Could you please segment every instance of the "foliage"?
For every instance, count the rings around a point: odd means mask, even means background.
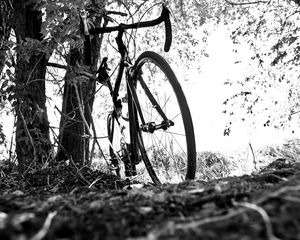
[[[292,1],[286,0],[284,1],[270,1],[264,4],[241,7],[236,7],[236,14],[239,15],[239,23],[232,33],[233,42],[238,45],[247,43],[251,48],[252,52],[252,58],[247,60],[251,63],[251,72],[245,79],[241,79],[234,81],[229,80],[226,84],[237,89],[236,93],[224,102],[226,106],[225,113],[229,115],[231,122],[236,119],[253,123],[255,118],[257,124],[267,127],[270,126],[277,128],[299,127],[299,99],[300,95],[299,90],[299,59],[300,41],[298,36],[299,34],[299,6]],[[243,109],[243,113],[237,114],[233,110],[237,108]],[[227,135],[230,131],[230,123],[225,131]],[[256,116],[262,116],[258,123]]]

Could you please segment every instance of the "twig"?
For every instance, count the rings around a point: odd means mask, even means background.
[[[264,196],[260,198],[255,201],[256,204],[261,204],[267,200],[269,200],[271,198],[276,198],[280,196],[280,195],[290,191],[293,192],[300,191],[300,185],[296,185],[298,186],[288,186],[281,188],[274,192],[269,193],[267,196]]]
[[[99,177],[93,181],[88,187],[88,188],[92,188],[93,186],[94,185],[99,181],[101,180],[101,177]]]
[[[85,118],[83,111],[83,103],[79,93],[78,87],[75,83],[74,85],[76,96],[79,106],[78,108],[83,122],[84,127],[83,125],[84,134],[83,134],[85,137],[85,130],[87,130],[89,136],[91,136],[90,129],[89,131],[89,126]],[[83,150],[82,148],[83,156],[83,160],[85,163],[86,159],[86,148],[84,143],[83,146]],[[84,142],[85,144],[85,141]]]
[[[273,235],[273,229],[270,218],[265,210],[261,207],[255,204],[250,203],[246,202],[240,202],[240,203],[233,201],[233,205],[239,207],[239,206],[247,208],[258,212],[261,216],[262,217],[266,227],[266,231],[268,240],[278,240],[280,239]]]
[[[233,6],[242,5],[246,5],[257,4],[261,4],[268,3],[268,1],[261,1],[247,2],[241,2],[241,3],[229,1],[230,0],[225,0],[225,2]]]
[[[92,115],[91,109],[89,104],[87,104],[87,109],[90,116],[92,129],[94,135],[93,140],[90,156],[89,163],[90,165],[92,162],[93,156],[95,148],[95,147],[96,141],[98,145],[99,145],[101,154],[103,154],[102,150],[100,146],[97,139],[96,130]]]
[[[284,196],[286,197],[282,197],[281,199],[287,201],[295,203],[300,204],[300,198],[298,198],[290,196]]]
[[[50,213],[49,213],[46,219],[42,228],[43,229],[40,229],[38,233],[33,236],[30,240],[42,240],[47,234],[49,230],[53,219],[57,214],[57,212],[55,211]]]
[[[74,162],[72,158],[72,157],[68,160],[70,160],[70,162],[72,165],[76,170],[76,174],[85,182],[90,186],[91,184],[84,176],[81,172],[82,167],[81,169],[78,169],[78,168]]]
[[[252,145],[249,141],[249,146],[252,154],[254,166],[254,167],[257,172],[258,168],[257,170],[257,165],[255,156]]]
[[[92,115],[91,109],[89,105],[87,105],[88,110],[88,114],[89,113],[91,118],[91,122],[92,130],[94,135],[93,140],[92,151],[91,149],[90,164],[92,161],[93,153],[94,151],[95,145],[96,143],[98,147],[100,152],[104,159],[108,167],[109,167],[110,164],[109,163],[100,145],[98,140],[97,135],[95,124],[93,120]],[[106,136],[105,138],[107,138]]]
[[[29,139],[31,146],[32,144],[33,152],[33,159],[29,165],[30,166],[26,166],[27,168],[24,172],[24,174],[26,174],[33,163],[36,162],[36,151],[33,140],[30,133],[29,129],[28,129],[26,121],[21,110],[20,105],[18,109],[24,128],[26,133],[26,134]],[[23,162],[22,164],[24,164]]]
[[[52,67],[64,69],[68,69],[68,67],[69,66],[60,64],[49,62],[48,61],[47,66]]]
[[[9,169],[11,172],[13,165],[12,160],[13,146],[15,131],[12,131],[12,133],[10,141],[9,156],[9,168],[11,169]],[[14,117],[14,122],[13,126],[16,126],[16,114]]]
[[[93,136],[92,135],[89,129],[89,126],[84,116],[83,109],[83,104],[80,98],[80,96],[77,85],[75,83],[74,85],[75,91],[77,99],[79,106],[78,108],[83,122],[87,131],[88,131],[89,136]]]

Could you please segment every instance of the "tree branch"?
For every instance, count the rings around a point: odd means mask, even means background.
[[[233,6],[240,5],[245,5],[258,4],[262,4],[270,2],[268,1],[261,1],[247,2],[240,2],[242,3],[233,2],[229,0],[224,0],[225,2]]]
[[[237,207],[242,207],[250,209],[255,211],[259,213],[261,216],[265,224],[267,237],[268,240],[278,240],[280,239],[276,237],[273,232],[273,228],[270,217],[269,216],[267,212],[261,207],[255,204],[246,202],[233,202],[233,205]]]
[[[48,61],[47,66],[52,67],[64,69],[68,69],[68,66],[55,63],[49,62]]]

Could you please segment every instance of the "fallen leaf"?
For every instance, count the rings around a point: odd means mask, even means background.
[[[220,182],[214,186],[214,190],[219,193],[224,192],[224,191],[229,190],[230,186],[228,182],[226,181],[222,181],[224,182]]]
[[[153,199],[156,203],[157,202],[161,203],[166,201],[169,196],[169,194],[165,191],[162,192],[157,194],[156,193],[153,197]]]
[[[201,193],[205,191],[205,188],[201,188],[197,189],[193,189],[188,191],[189,194],[196,194]]]
[[[0,229],[5,229],[6,227],[7,220],[8,216],[6,213],[2,212],[0,212]]]
[[[62,196],[60,195],[54,195],[56,196],[52,196],[47,199],[47,200],[49,203],[53,203],[62,199]]]
[[[22,196],[26,194],[20,190],[17,190],[11,193],[11,194],[15,196]]]
[[[148,214],[149,213],[153,210],[153,208],[148,206],[143,206],[138,208],[139,213],[143,214],[144,215]]]
[[[88,205],[90,209],[97,210],[101,209],[104,205],[104,200],[97,200],[93,201]]]
[[[129,190],[128,192],[128,196],[132,197],[141,196],[145,198],[151,198],[153,195],[154,194],[153,191],[148,190],[144,189],[132,188],[134,189]]]

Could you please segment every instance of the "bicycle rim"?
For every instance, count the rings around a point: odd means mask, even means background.
[[[187,102],[180,85],[175,75],[165,60],[160,56],[153,52],[144,52],[137,60],[135,65],[136,93],[146,125],[150,126],[160,126],[165,120],[161,113],[160,114],[156,105],[155,107],[152,100],[150,100],[149,91],[169,121],[170,120],[175,124],[169,126],[165,129],[146,130],[142,123],[142,118],[139,116],[140,131],[141,135],[140,147],[141,155],[148,170],[150,176],[154,182],[157,178],[163,183],[177,183],[187,179],[192,179],[195,177],[196,161],[196,154],[194,133],[192,121]]]

